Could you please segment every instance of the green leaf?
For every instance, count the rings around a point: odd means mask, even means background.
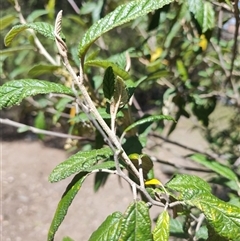
[[[5,16],[1,18],[0,19],[0,31],[6,28],[13,23],[13,22],[16,18],[16,16],[10,14]]]
[[[170,117],[172,116],[162,115],[152,115],[154,116],[150,116],[139,120],[127,127],[124,131],[125,132],[129,131],[130,130],[139,125],[140,125],[144,124],[148,122],[152,122],[161,120],[165,119],[166,120],[170,120],[175,121],[174,118]]]
[[[100,163],[90,167],[86,169],[88,172],[94,171],[95,170],[110,169],[115,168],[115,162],[113,161],[106,161],[101,163]]]
[[[63,85],[46,81],[34,79],[22,79],[18,80],[13,80],[5,83],[4,85],[0,86],[0,109],[6,107],[8,107],[19,104],[23,99],[27,97],[32,96],[39,94],[58,93],[73,95],[73,93],[71,89]]]
[[[187,237],[187,236],[183,229],[183,222],[179,221],[181,220],[171,218],[170,221],[170,235],[176,237],[188,238]]]
[[[85,62],[85,65],[88,66],[94,66],[101,67],[107,69],[109,66],[112,67],[114,73],[124,79],[124,80],[129,79],[130,79],[130,76],[128,72],[121,68],[116,64],[107,60],[98,60],[94,59],[96,60],[89,60]]]
[[[88,241],[105,241],[107,240],[116,241],[114,240],[118,241],[119,239],[121,228],[121,224],[122,214],[119,212],[114,212],[114,213],[108,216],[107,218],[100,226],[97,230],[93,232]]]
[[[109,99],[109,101],[112,97],[114,92],[115,79],[115,75],[114,75],[112,67],[108,67],[105,72],[103,82],[103,90],[105,98]]]
[[[190,158],[194,161],[201,164],[206,167],[224,177],[230,180],[237,181],[238,181],[238,177],[237,176],[230,168],[226,166],[221,164],[214,160],[208,159],[205,155],[197,153],[190,156]]]
[[[55,168],[51,173],[49,177],[49,181],[52,182],[56,182],[66,178],[73,174],[81,172],[89,172],[94,169],[96,168],[92,167],[97,163],[99,159],[108,158],[112,153],[112,152],[110,148],[106,147],[106,148],[88,151],[81,151],[73,155],[65,161],[61,163],[57,166]]]
[[[45,129],[46,125],[44,112],[43,111],[39,111],[34,121],[34,126],[39,129]],[[38,137],[41,139],[43,139],[44,135],[42,134],[38,134]]]
[[[171,189],[180,193],[180,199],[182,198],[185,200],[189,200],[193,198],[194,196],[195,195],[203,192],[210,193],[211,193],[211,188],[209,184],[202,179],[198,177],[193,175],[181,174],[176,174],[166,185],[166,187]]]
[[[200,26],[202,26],[203,20],[203,11],[204,7],[203,0],[188,0],[189,11],[193,13],[194,17],[198,22]]]
[[[28,15],[26,21],[27,22],[32,22],[37,18],[44,15],[48,14],[48,11],[43,9],[38,9],[40,10],[35,10]]]
[[[7,48],[3,50],[0,50],[0,55],[6,55],[13,54],[20,51],[29,50],[34,50],[34,47],[30,45],[22,45],[24,46],[19,46],[11,48]]]
[[[169,215],[167,211],[163,211],[159,216],[157,221],[156,226],[153,231],[153,240],[156,241],[168,241],[169,239]]]
[[[139,201],[131,204],[128,208],[124,214],[124,217],[122,221],[121,229],[121,235],[119,239],[119,241],[135,241],[137,240],[152,241],[151,226],[151,221],[149,215],[149,209],[147,205],[143,201]]]
[[[207,31],[208,30],[213,29],[215,26],[215,20],[214,11],[211,3],[201,0],[188,0],[189,10],[191,12],[192,12],[195,18],[201,27],[203,33]]]
[[[212,4],[209,2],[205,2],[204,5],[203,15],[202,32],[206,32],[206,31],[214,28],[215,26],[215,14]]]
[[[112,12],[107,15],[103,18],[98,21],[90,27],[83,37],[79,45],[78,54],[79,52],[79,57],[83,59],[86,52],[93,42],[103,34],[116,27],[135,19],[141,16],[143,16],[157,9],[161,8],[165,5],[174,1],[172,0],[135,0],[123,5],[121,5]]]
[[[114,95],[113,93],[114,104],[118,103],[119,99],[120,100],[119,104],[119,108],[122,108],[128,101],[128,92],[126,88],[126,86],[124,82],[121,78],[117,76],[116,80],[115,78]]]
[[[206,217],[206,218],[209,223],[219,235],[230,240],[232,239],[237,240],[240,238],[240,208],[231,204],[224,202],[211,194],[211,189],[207,182],[197,177],[189,175],[176,175],[173,179],[169,181],[165,186],[169,188],[180,193],[178,200],[184,201],[188,205],[196,207],[202,211]]]
[[[34,78],[43,74],[50,73],[52,73],[62,67],[59,66],[49,65],[42,64],[37,65],[33,66],[34,67],[30,69],[28,73],[30,77]]]
[[[53,241],[54,239],[55,234],[65,217],[67,213],[68,209],[76,195],[80,189],[83,183],[87,176],[87,173],[81,173],[77,175],[76,175],[68,186],[61,199],[55,212],[55,214],[48,232],[48,241]]]
[[[191,202],[192,204],[201,210],[204,214],[209,223],[219,235],[230,240],[240,240],[240,208],[236,206],[232,205],[229,204],[223,201],[208,193],[202,193],[199,195],[195,196]]]
[[[84,113],[80,113],[80,114],[71,119],[71,121],[73,121],[77,123],[78,122],[82,122],[87,121],[89,120],[87,115]],[[110,114],[106,112],[106,108],[99,108],[97,109],[99,113],[102,117],[104,119],[111,119],[111,115]],[[122,112],[120,110],[117,114],[117,117],[122,117],[124,116]]]
[[[53,40],[55,39],[53,26],[47,23],[43,22],[33,22],[35,23],[31,23],[19,25],[14,26],[8,33],[5,37],[4,40],[4,42],[6,46],[10,45],[10,44],[16,35],[23,31],[27,29],[31,29],[43,35],[44,36]]]
[[[69,237],[64,237],[62,241],[75,241]]]

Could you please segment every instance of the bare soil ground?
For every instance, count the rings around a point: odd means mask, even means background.
[[[0,143],[1,149],[1,192],[2,209],[1,220],[3,229],[2,232],[2,240],[7,241],[26,241],[31,240],[38,241],[47,240],[47,235],[50,224],[59,200],[71,178],[60,182],[52,184],[48,182],[48,176],[55,166],[67,158],[67,154],[61,150],[44,146],[42,142],[23,139],[14,141],[3,141]],[[85,183],[74,200],[64,221],[56,235],[56,241],[62,240],[63,237],[68,236],[77,241],[86,241],[92,233],[111,212],[118,211],[124,212],[129,204],[132,200],[132,195],[129,186],[123,181],[119,182],[119,179],[115,176],[111,176],[104,187],[100,189],[96,194],[93,190],[93,183],[94,177],[90,176]],[[152,138],[148,144],[152,147],[151,154],[154,153],[160,159],[168,161],[172,163],[187,166],[196,166],[179,156],[190,152],[188,151],[156,139]],[[172,140],[177,141],[200,150],[206,150],[207,145],[198,131],[191,129],[190,120],[182,119],[179,124],[177,129],[171,137]],[[175,169],[166,165],[160,164],[155,164],[156,175],[164,182],[168,180]],[[160,210],[154,209],[150,210],[154,218]]]

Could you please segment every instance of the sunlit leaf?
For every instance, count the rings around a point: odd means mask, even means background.
[[[103,18],[98,21],[90,27],[81,40],[79,47],[79,57],[83,58],[86,52],[92,43],[103,34],[112,29],[139,17],[147,14],[150,12],[163,7],[165,5],[174,1],[172,0],[135,0],[125,4],[118,7],[112,12],[107,15]]]
[[[211,193],[211,188],[209,184],[199,177],[193,175],[181,174],[176,174],[165,186],[171,189],[180,193],[180,198],[184,198],[185,200],[193,198],[194,196],[195,195],[200,193],[203,192]]]
[[[149,116],[145,118],[139,120],[135,122],[131,125],[127,127],[124,131],[125,132],[126,132],[130,130],[139,125],[141,125],[148,122],[152,122],[162,120],[168,120],[175,121],[174,118],[170,117],[172,116],[162,115],[152,115],[154,116]]]
[[[0,86],[0,109],[6,107],[8,107],[19,104],[23,99],[27,97],[32,96],[39,94],[58,93],[73,95],[73,93],[71,89],[63,85],[51,82],[41,80],[33,79],[21,79],[19,80],[14,80],[6,82],[4,85]]]
[[[155,178],[145,181],[145,185],[161,185],[161,183],[158,179]]]
[[[107,218],[100,226],[97,230],[93,232],[88,241],[106,241],[104,240],[118,241],[121,231],[121,224],[122,214],[119,212],[114,212],[114,213],[108,216]]]
[[[23,31],[27,29],[31,29],[44,36],[50,39],[54,40],[55,38],[54,34],[54,30],[53,26],[47,23],[43,22],[33,22],[35,23],[31,23],[19,25],[14,26],[8,33],[5,37],[4,40],[5,45],[8,46],[16,36],[18,34]]]
[[[190,12],[192,12],[195,18],[201,27],[203,33],[207,31],[208,30],[213,29],[215,26],[215,17],[213,8],[211,3],[201,0],[188,0],[189,8]]]
[[[215,160],[212,160],[208,158],[204,155],[202,154],[196,153],[190,156],[190,158],[194,161],[203,165],[213,171],[217,173],[223,177],[224,177],[230,180],[237,181],[238,179],[237,175],[228,167],[224,165],[221,164]]]
[[[152,241],[151,226],[151,221],[149,215],[149,209],[147,205],[143,201],[139,201],[131,204],[128,208],[124,214],[124,217],[122,221],[121,230],[121,235],[119,239],[119,241],[125,241],[127,240],[132,241],[137,240]]]
[[[49,177],[50,182],[56,182],[66,178],[73,174],[75,174],[81,172],[88,172],[97,169],[97,168],[92,167],[100,160],[109,157],[112,153],[111,149],[107,147],[105,148],[88,151],[81,151],[75,154],[70,157],[65,161],[61,163],[57,166],[55,168],[51,173]],[[106,166],[102,168],[107,168]]]
[[[168,241],[169,239],[169,215],[167,211],[163,211],[159,216],[155,227],[153,231],[153,240],[156,241]]]
[[[109,66],[112,67],[114,73],[119,76],[125,80],[130,78],[130,77],[129,73],[120,67],[116,64],[107,60],[99,60],[95,59],[93,60],[89,60],[85,62],[85,65],[88,66],[93,66],[105,68],[105,69],[109,67]]]
[[[48,232],[48,241],[53,241],[56,232],[63,221],[67,213],[68,209],[76,195],[80,189],[83,183],[86,178],[87,174],[85,173],[81,173],[77,175],[76,175],[68,186],[61,199],[58,204],[58,206],[55,212],[55,214]]]
[[[175,191],[179,192],[178,200],[182,201],[191,206],[196,207],[202,211],[206,217],[206,218],[209,223],[219,235],[230,240],[238,240],[240,237],[239,229],[240,231],[240,208],[236,206],[232,205],[221,200],[211,194],[211,189],[207,182],[198,177],[184,174],[185,175],[177,175],[166,184],[166,188],[167,187]]]
[[[236,206],[232,205],[229,204],[223,201],[208,193],[204,193],[196,196],[191,201],[191,203],[202,211],[206,217],[206,218],[210,224],[219,235],[230,240],[240,240],[240,208]]]

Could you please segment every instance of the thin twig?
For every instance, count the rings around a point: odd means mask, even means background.
[[[219,156],[212,154],[204,152],[194,148],[190,147],[174,141],[169,140],[169,139],[157,134],[153,133],[151,133],[150,136],[156,137],[163,140],[164,141],[171,144],[176,145],[187,150],[197,153],[200,153],[207,156],[212,159],[219,159]]]
[[[69,3],[77,14],[80,14],[80,10],[77,5],[74,1],[75,0],[68,0]]]
[[[46,135],[59,137],[62,138],[68,138],[80,140],[93,141],[95,140],[85,137],[81,137],[73,135],[61,133],[50,131],[44,130],[27,125],[17,122],[13,121],[9,119],[4,119],[0,118],[0,123],[3,124],[12,126],[18,128],[22,128],[27,131],[30,131],[37,134],[42,134]]]

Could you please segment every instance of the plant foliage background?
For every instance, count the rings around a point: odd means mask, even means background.
[[[23,123],[18,132],[35,131],[40,139],[45,140],[48,134],[65,133],[68,139],[65,143],[65,148],[75,153],[53,170],[49,177],[50,182],[56,182],[75,174],[74,178],[67,188],[58,206],[49,230],[48,240],[53,240],[58,228],[62,223],[75,196],[81,194],[81,186],[89,175],[96,175],[95,190],[106,182],[109,174],[116,174],[127,181],[133,189],[133,201],[126,209],[125,213],[116,212],[108,216],[104,222],[92,235],[88,240],[167,240],[177,238],[192,240],[239,240],[240,226],[239,178],[240,174],[240,100],[239,13],[239,1],[213,1],[199,0],[177,1],[166,0],[152,1],[86,1],[71,6],[70,1],[60,2],[50,0],[46,2],[36,1],[23,2],[11,1],[2,3],[4,11],[1,18],[1,74],[0,105],[3,110],[1,120],[2,124]],[[161,184],[161,177],[155,177],[152,156],[144,154],[144,148],[148,148],[147,141],[149,137],[163,139],[167,142],[177,127],[180,118],[190,118],[209,144],[209,149],[204,153],[192,148],[192,154],[184,158],[200,164],[214,174],[205,181],[199,177],[186,174],[175,173],[166,184]],[[223,126],[217,126],[210,118],[218,107],[227,113]],[[149,210],[150,205],[161,206],[160,215],[152,228]],[[211,187],[217,184],[227,191],[227,200],[222,200],[213,193]],[[59,14],[55,25],[56,14],[64,8],[62,22]],[[18,116],[8,108],[16,105]],[[10,120],[4,116],[11,116]]]

